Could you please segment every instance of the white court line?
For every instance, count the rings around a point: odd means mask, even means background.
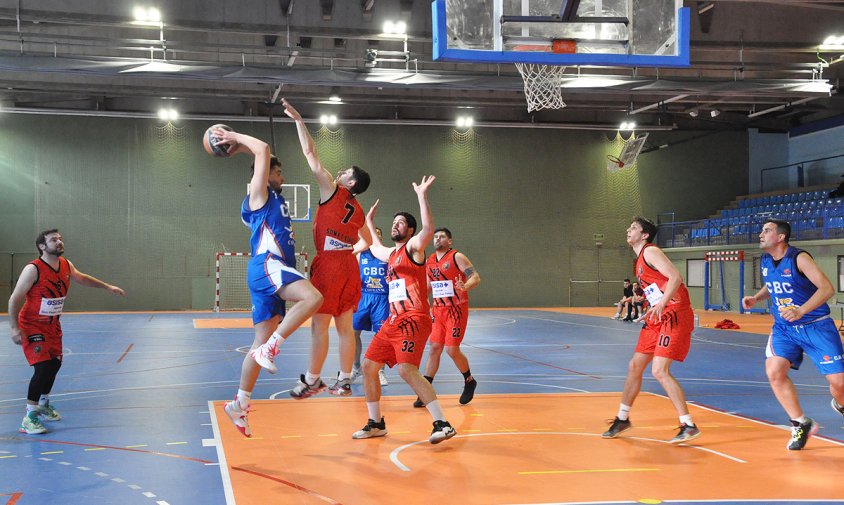
[[[512,432],[508,433],[487,433],[462,435],[458,435],[453,438],[461,438],[491,436],[520,436],[524,435],[543,436],[551,435],[580,436],[601,437],[601,434],[585,433],[559,432]],[[401,446],[393,450],[390,454],[390,461],[401,470],[410,473],[411,469],[402,463],[399,458],[399,454],[405,449],[413,446],[430,442],[426,439]],[[693,449],[700,450],[740,463],[746,463],[746,461],[740,459],[714,450],[698,446],[683,444],[676,444]],[[667,441],[641,437],[625,437],[629,439],[647,441],[670,445],[674,445]]]
[[[235,499],[233,493],[233,489],[230,474],[229,476],[228,466],[225,455],[216,416],[209,414],[211,420],[216,447],[221,476],[227,505],[236,505]],[[214,407],[213,402],[209,400],[208,404],[209,412],[214,412]]]

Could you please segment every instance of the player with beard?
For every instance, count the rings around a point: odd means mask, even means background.
[[[125,296],[124,290],[81,272],[63,256],[65,250],[62,236],[57,229],[42,231],[36,239],[36,246],[40,254],[39,258],[27,264],[23,269],[8,303],[11,338],[14,343],[22,346],[25,357],[34,370],[27,393],[26,413],[19,428],[20,433],[39,434],[48,432],[41,420],[58,421],[62,417],[49,402],[49,396],[62,362],[63,354],[62,339],[63,335],[60,320],[71,281],[87,286],[105,289],[115,294]]]
[[[385,364],[391,367],[396,366],[400,377],[408,384],[425,404],[434,421],[429,441],[434,445],[454,436],[456,432],[445,418],[433,387],[419,371],[423,351],[432,326],[429,310],[425,264],[425,248],[433,236],[433,217],[426,194],[436,177],[423,177],[420,184],[412,183],[419,204],[422,227],[417,231],[416,219],[407,212],[395,213],[391,233],[395,247],[385,247],[375,233],[374,218],[378,204],[378,200],[366,215],[366,222],[375,241],[369,249],[375,257],[388,263],[387,278],[389,291],[390,317],[374,337],[367,350],[363,365],[364,388],[369,419],[364,427],[351,436],[355,439],[362,439],[385,436],[387,432],[386,424],[380,410],[381,387],[378,377],[378,370]]]

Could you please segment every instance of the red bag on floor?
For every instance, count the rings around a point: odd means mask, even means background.
[[[723,329],[740,329],[740,326],[731,320],[729,319],[724,319],[716,324],[714,327],[716,328]]]

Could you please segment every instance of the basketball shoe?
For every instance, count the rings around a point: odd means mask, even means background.
[[[326,384],[321,379],[317,379],[316,383],[311,385],[307,383],[304,374],[300,374],[300,378],[297,384],[290,392],[290,396],[297,399],[304,399],[319,393],[326,389]]]
[[[470,380],[465,381],[464,388],[459,400],[460,405],[465,405],[471,402],[474,396],[474,393],[477,386],[477,382],[472,376]]]
[[[630,420],[622,420],[617,417],[615,417],[611,424],[610,428],[602,434],[602,438],[615,438],[621,433],[631,428],[632,424]]]
[[[388,433],[383,415],[382,415],[380,422],[376,422],[372,419],[368,419],[367,424],[362,429],[355,432],[352,436],[353,439],[362,439],[378,437],[383,437]]]
[[[787,446],[787,450],[800,450],[804,448],[809,438],[818,432],[819,426],[815,421],[807,417],[805,423],[800,423],[796,421],[792,420],[791,437]]]
[[[251,430],[248,423],[247,415],[249,410],[248,407],[244,410],[240,405],[236,399],[233,401],[225,403],[224,409],[227,414],[239,432],[246,437],[251,437]]]
[[[684,423],[679,427],[679,433],[668,442],[674,444],[687,442],[698,438],[701,434],[700,430],[695,426],[691,426]]]
[[[42,434],[47,432],[47,430],[40,420],[37,410],[32,410],[24,417],[20,426],[19,430],[21,433],[32,434]]]
[[[837,412],[843,416],[844,416],[844,406],[842,406],[837,402],[835,398],[832,398],[830,404],[833,409]]]
[[[274,358],[279,352],[277,344],[272,346],[268,345],[268,342],[261,345],[250,351],[249,355],[255,360],[255,362],[272,374],[276,373],[278,369],[274,362]]]
[[[38,412],[44,421],[48,421],[52,422],[61,420],[62,418],[60,414],[53,406],[48,403],[48,405],[40,406]]]
[[[428,441],[432,444],[437,444],[443,441],[451,438],[456,435],[456,430],[446,421],[437,420],[433,422],[433,429]]]
[[[351,379],[339,379],[339,372],[338,374],[338,378],[334,384],[328,388],[328,392],[333,395],[338,396],[348,396],[352,394],[351,385]]]

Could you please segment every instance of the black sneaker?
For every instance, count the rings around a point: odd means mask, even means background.
[[[352,434],[352,439],[362,439],[378,437],[382,437],[388,434],[384,418],[382,415],[380,422],[376,422],[372,419],[368,419],[367,424],[360,430]]]
[[[425,405],[423,401],[419,398],[417,396],[417,399],[412,404],[414,408],[421,408],[425,407]]]
[[[437,444],[443,441],[451,438],[456,435],[456,430],[446,421],[438,421],[433,421],[433,429],[428,441],[432,444]]]
[[[631,428],[632,424],[630,420],[621,420],[617,417],[615,417],[611,424],[610,428],[602,434],[602,438],[615,438],[621,433]]]
[[[844,416],[844,406],[842,406],[837,402],[835,398],[831,398],[831,407],[837,412],[843,416]]]
[[[669,441],[669,443],[676,444],[680,443],[684,443],[698,438],[701,434],[700,430],[694,425],[688,425],[684,423],[679,427],[679,433]]]
[[[465,405],[472,401],[476,387],[477,387],[477,381],[472,377],[470,380],[465,382],[463,391],[459,399],[459,403],[462,405]]]
[[[799,423],[793,420],[791,421],[792,427],[791,429],[792,433],[791,438],[787,446],[787,450],[800,450],[804,448],[809,438],[817,432],[819,428],[818,424],[812,419],[807,417],[805,423]]]
[[[316,383],[311,385],[306,382],[305,374],[300,374],[300,378],[297,384],[290,392],[290,396],[296,399],[304,399],[310,397],[323,391],[327,386],[321,379],[317,379]]]

